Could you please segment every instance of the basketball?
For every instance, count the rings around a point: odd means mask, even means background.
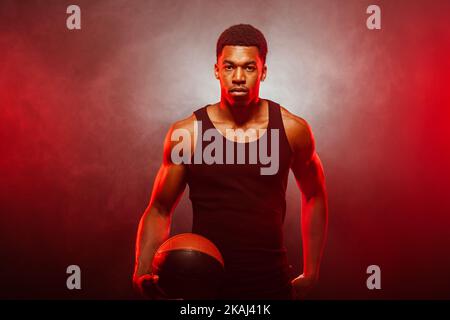
[[[159,276],[158,285],[159,289],[170,299],[184,299],[188,300],[203,299],[213,299],[216,297],[224,279],[224,260],[219,250],[211,241],[204,237],[193,233],[183,233],[172,237],[167,240],[160,246],[156,252],[152,263],[153,273]]]

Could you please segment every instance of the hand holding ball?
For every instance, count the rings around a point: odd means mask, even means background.
[[[216,298],[224,279],[224,260],[219,250],[211,241],[204,237],[193,233],[183,233],[170,238],[161,245],[156,252],[152,264],[152,268],[153,272],[151,281],[155,282],[160,292],[169,299],[214,299]]]

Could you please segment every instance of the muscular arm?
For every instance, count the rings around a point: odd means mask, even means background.
[[[172,213],[183,193],[186,186],[185,171],[186,170],[184,164],[176,164],[171,161],[171,153],[173,146],[178,143],[170,140],[173,130],[179,129],[186,125],[186,122],[179,122],[171,127],[165,139],[163,157],[163,162],[160,167],[154,182],[151,198],[148,206],[144,212],[140,221],[137,234],[136,245],[135,267],[133,279],[136,285],[140,276],[151,273],[151,263],[155,252],[158,248],[169,236]]]
[[[327,217],[328,213],[327,200],[322,166],[318,156],[315,152],[312,157],[307,163],[303,164],[294,163],[293,170],[299,186],[302,191],[302,214],[301,219],[303,247],[303,276],[316,280],[318,279],[320,264],[327,231]]]
[[[291,167],[302,194],[301,222],[303,246],[303,273],[301,277],[307,282],[313,283],[318,279],[321,259],[326,238],[327,228],[328,209],[327,196],[323,168],[320,160],[315,150],[315,145],[313,136],[310,127],[303,119],[291,115],[287,121],[288,127],[287,132],[293,155]]]

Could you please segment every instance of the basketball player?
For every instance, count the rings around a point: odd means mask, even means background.
[[[219,37],[216,50],[217,62],[214,67],[215,76],[221,84],[221,101],[196,110],[191,116],[172,125],[165,140],[162,164],[156,177],[150,202],[141,219],[137,236],[135,272],[133,278],[134,285],[140,290],[156,287],[157,277],[152,276],[151,263],[155,251],[169,236],[171,216],[186,186],[190,189],[189,195],[193,208],[193,223],[192,232],[202,235],[216,244],[224,258],[227,278],[220,299],[300,299],[317,283],[322,254],[327,231],[327,198],[322,165],[316,152],[313,135],[307,122],[276,103],[259,97],[260,82],[266,78],[267,70],[266,62],[267,44],[264,35],[251,25],[240,24],[228,28]],[[297,277],[291,276],[285,247],[283,243],[283,224],[286,208],[285,196],[289,170],[292,170],[302,194],[302,209],[301,222],[303,245],[303,273]],[[208,144],[221,140],[215,156],[223,152],[212,164],[204,159]],[[190,150],[185,162],[174,161],[174,147],[180,148],[179,143],[183,143],[183,151]],[[262,161],[260,148],[268,148],[274,170],[263,173],[262,169],[267,168],[267,161]],[[173,139],[175,132],[188,132],[191,139]],[[238,150],[244,150],[244,157],[238,160]],[[204,139],[207,131],[216,139]],[[229,131],[245,133],[230,135]],[[251,144],[258,144],[258,148],[253,148]],[[259,150],[257,156],[251,153]],[[262,146],[261,141],[265,141],[266,146]]]

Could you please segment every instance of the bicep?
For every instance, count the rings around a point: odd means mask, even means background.
[[[180,164],[181,165],[170,163],[163,163],[160,168],[156,177],[152,192],[151,205],[157,207],[163,212],[168,214],[171,212],[184,191],[186,186],[185,169],[184,165]]]
[[[320,159],[316,152],[314,152],[309,160],[305,161],[299,157],[298,159],[294,159],[292,167],[293,172],[297,182],[304,196],[308,199],[314,196],[323,194],[325,191],[325,183],[324,172],[322,164]]]
[[[296,116],[290,115],[286,117],[286,123],[289,130],[287,131],[288,137],[292,152],[291,171],[292,169],[298,185],[303,195],[306,199],[310,199],[311,197],[324,194],[325,190],[325,185],[323,167],[315,148],[315,140],[310,126],[305,120]]]
[[[166,136],[163,153],[163,161],[159,169],[154,183],[150,205],[158,208],[162,212],[169,214],[173,209],[179,199],[184,191],[186,186],[186,168],[183,163],[179,164],[174,163],[171,158],[172,156],[172,150],[176,142],[171,140],[171,135],[174,129],[173,125]]]

